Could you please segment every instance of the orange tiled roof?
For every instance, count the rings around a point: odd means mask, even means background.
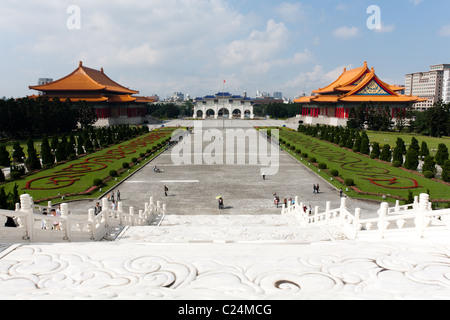
[[[136,100],[136,98],[129,95],[112,95],[114,96],[110,96],[107,98],[108,102],[120,102],[118,103],[127,102],[135,102]]]
[[[324,88],[318,88],[320,89],[312,92],[314,93],[321,94],[334,92],[336,89],[354,84],[356,82],[367,73],[369,72],[367,65],[367,62],[365,62],[363,67],[358,68],[347,71],[345,67],[343,72],[336,81],[329,85]]]
[[[101,91],[112,92],[122,94],[136,94],[140,92],[131,90],[115,82],[104,74],[103,69],[100,71],[83,66],[82,62],[80,62],[79,67],[74,72],[63,78],[47,84],[39,86],[31,86],[28,88],[35,90],[46,92],[59,91]]]
[[[154,97],[145,97],[139,96],[137,97],[136,98],[136,102],[139,103],[151,103],[156,102],[156,98]]]
[[[296,103],[306,104],[314,102],[320,103],[355,102],[366,102],[370,101],[377,102],[397,102],[401,103],[422,101],[424,100],[414,96],[407,96],[398,94],[397,92],[403,90],[403,87],[395,86],[390,85],[382,81],[377,77],[373,67],[370,71],[367,66],[367,61],[362,67],[347,71],[345,68],[343,73],[335,82],[324,88],[314,91],[317,95],[308,97],[301,97],[293,101]]]

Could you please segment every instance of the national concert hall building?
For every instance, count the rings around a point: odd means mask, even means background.
[[[300,97],[293,101],[301,105],[301,113],[300,118],[303,123],[312,125],[321,124],[336,126],[346,126],[351,110],[360,106],[371,104],[375,106],[389,107],[391,115],[393,119],[405,114],[407,109],[414,103],[421,101],[420,97],[412,96],[407,96],[401,93],[405,88],[400,86],[390,85],[379,79],[375,72],[374,68],[369,69],[365,61],[364,66],[350,70],[345,69],[338,79],[326,87],[313,91],[313,95]]]

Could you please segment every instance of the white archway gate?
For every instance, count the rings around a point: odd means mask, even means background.
[[[201,118],[206,119],[208,116],[208,114],[214,113],[214,119],[219,119],[219,114],[228,113],[228,117],[232,118],[236,110],[238,110],[241,119],[245,119],[247,117],[253,120],[254,116],[254,108],[251,99],[240,96],[234,96],[228,93],[218,93],[213,96],[208,96],[201,98],[196,98],[194,101],[194,119],[198,119]]]

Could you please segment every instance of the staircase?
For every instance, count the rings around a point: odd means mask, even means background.
[[[330,239],[321,231],[320,227],[310,227],[304,228],[280,215],[235,215],[231,216],[223,215],[218,216],[204,215],[166,215],[159,226],[141,227],[136,227],[128,228],[117,241],[123,242],[138,242],[165,243],[281,243],[309,243]]]

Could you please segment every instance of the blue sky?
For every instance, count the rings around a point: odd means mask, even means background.
[[[301,1],[237,0],[94,0],[2,0],[0,11],[0,38],[2,45],[0,56],[1,77],[0,96],[17,97],[33,94],[27,87],[35,84],[40,77],[61,78],[74,70],[81,59],[86,66],[98,69],[102,67],[110,77],[126,86],[140,91],[142,95],[158,94],[162,99],[178,90],[194,97],[212,94],[222,89],[223,80],[226,80],[226,90],[236,94],[246,91],[251,96],[255,96],[257,90],[267,92],[282,91],[285,97],[292,98],[330,84],[345,68],[359,67],[366,61],[384,81],[393,84],[403,84],[406,73],[428,70],[430,65],[450,62],[450,1],[423,0],[367,1],[362,0],[340,1],[331,0]],[[382,30],[369,30],[366,23],[370,16],[366,9],[371,5],[378,5],[381,13]],[[72,5],[79,9],[79,15],[67,9]]]

